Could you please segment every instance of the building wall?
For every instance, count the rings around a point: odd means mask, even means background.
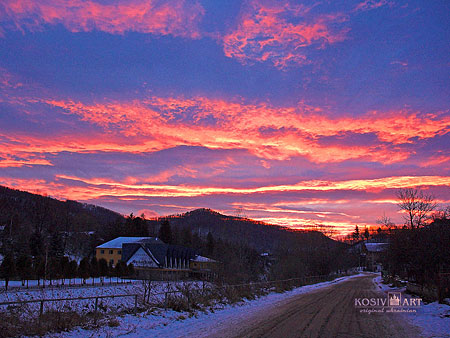
[[[106,260],[109,265],[112,260],[112,264],[115,265],[119,262],[118,261],[122,259],[122,249],[112,248],[96,248],[96,256],[97,260],[102,259],[102,258]]]
[[[192,270],[204,270],[213,269],[216,267],[216,263],[214,262],[206,262],[190,261],[189,265]]]

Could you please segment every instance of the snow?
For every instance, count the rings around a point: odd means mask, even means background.
[[[202,256],[198,255],[193,259],[191,259],[191,261],[198,262],[216,262],[216,261],[210,258],[209,258]]]
[[[440,304],[436,301],[431,303],[425,303],[417,309],[417,313],[407,313],[403,314],[404,318],[411,324],[419,328],[425,337],[450,337],[450,306],[446,304]],[[379,276],[374,279],[374,283],[384,292],[392,291],[403,292],[407,289],[405,287],[397,288],[383,284],[381,276]]]
[[[133,243],[145,240],[149,240],[153,239],[157,240],[157,238],[153,237],[117,237],[117,238],[97,246],[97,248],[117,249],[121,249],[122,248],[122,244],[127,243]]]
[[[365,243],[365,245],[368,251],[371,252],[382,252],[386,250],[389,244],[387,243]]]
[[[21,288],[6,292],[0,292],[0,302],[8,302],[34,300],[65,298],[90,297],[103,296],[143,294],[143,288],[142,281],[133,281],[129,283],[109,285],[109,281],[105,281],[105,286],[95,286],[89,285],[72,287],[66,286],[41,289],[43,288],[27,289]],[[86,300],[72,300],[52,302],[45,302],[45,311],[52,309],[59,310],[63,309],[75,311],[79,313],[86,313],[94,310],[95,299],[88,299]],[[125,297],[119,297],[99,299],[99,307],[105,313],[118,311],[134,308],[134,296],[129,296]],[[170,290],[176,290],[177,286],[181,286],[183,282],[152,282],[152,286],[150,302],[154,304],[161,304],[164,299],[164,292]],[[28,303],[25,307],[21,307],[20,314],[23,318],[27,318],[35,315],[39,309],[40,303]],[[201,288],[201,282],[188,282],[194,288]],[[8,307],[10,311],[19,306],[0,305],[0,309],[4,309]]]
[[[242,320],[248,318],[256,312],[274,306],[292,296],[302,294],[356,277],[363,274],[339,278],[335,280],[311,285],[303,286],[284,293],[272,293],[254,300],[248,301],[243,301],[234,305],[228,305],[218,304],[208,312],[199,312],[194,315],[172,311],[165,311],[156,309],[150,313],[140,313],[136,316],[132,315],[128,315],[118,318],[119,326],[115,327],[104,326],[95,330],[87,330],[80,328],[75,329],[74,331],[47,335],[46,338],[66,337],[64,338],[93,337],[115,337],[124,335],[128,338],[149,337],[206,337],[219,330],[235,325]]]
[[[42,288],[43,283],[43,279],[40,279],[40,286],[38,286],[38,280],[28,280],[28,289],[26,286],[27,284],[23,285],[21,280],[9,280],[8,290],[15,291],[25,290],[38,288]],[[63,284],[62,279],[58,279],[52,280],[52,286],[48,280],[45,281],[45,288],[75,287],[82,286],[83,282],[82,278],[74,278],[70,280],[70,287],[69,284],[69,279],[65,279]],[[87,278],[84,286],[92,286],[93,278]],[[0,291],[4,291],[5,286],[5,282],[2,278],[0,281]],[[101,284],[101,278],[95,278],[94,281],[95,285],[97,286]],[[104,277],[105,284],[110,284],[109,277]],[[133,280],[123,280],[119,277],[119,282],[128,282]],[[116,279],[114,276],[112,279],[113,283],[116,283]]]

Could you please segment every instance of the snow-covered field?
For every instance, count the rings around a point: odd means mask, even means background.
[[[408,322],[420,329],[425,337],[450,337],[450,306],[445,304],[440,304],[437,302],[423,304],[417,311],[417,313],[412,313],[404,314],[404,316]],[[396,288],[382,283],[381,275],[374,279],[375,284],[384,292],[392,291],[405,292],[405,288]]]
[[[247,318],[263,308],[268,308],[276,305],[280,302],[292,296],[305,293],[337,283],[359,275],[337,278],[336,280],[300,287],[284,293],[272,293],[254,300],[248,301],[243,301],[234,305],[225,305],[217,304],[214,308],[204,312],[199,312],[191,316],[187,313],[183,313],[172,311],[165,311],[157,309],[149,313],[141,313],[136,316],[132,315],[128,315],[118,318],[118,327],[113,327],[105,326],[95,330],[86,330],[78,328],[73,331],[65,333],[51,334],[47,335],[48,338],[64,337],[68,338],[85,337],[116,337],[124,335],[128,337],[204,337],[209,335],[219,329],[223,329],[234,325],[243,319]]]
[[[83,287],[60,287],[40,289],[31,289],[19,288],[7,292],[3,290],[0,293],[0,303],[5,302],[47,299],[87,297],[105,296],[122,295],[127,294],[132,295],[134,294],[143,295],[143,286],[141,281],[133,281],[129,283],[110,285],[107,283],[103,286],[90,286],[89,284]],[[44,302],[45,311],[52,309],[63,310],[68,311],[72,310],[80,313],[84,313],[93,311],[95,306],[95,300],[92,299],[88,300],[76,300],[52,302]],[[118,297],[116,298],[107,298],[99,299],[99,310],[106,313],[111,310],[118,311],[126,309],[130,309],[134,307],[134,297]],[[182,282],[152,282],[152,288],[151,292],[150,303],[155,303],[162,302],[164,298],[163,292],[170,290],[175,290],[184,283]],[[25,306],[9,306],[8,310],[12,311],[15,309],[20,312],[22,316],[35,316],[39,308],[40,303],[30,303]],[[201,288],[201,282],[188,282],[192,288]],[[0,308],[6,308],[6,305],[0,305]]]
[[[18,280],[13,280],[9,281],[8,289],[25,289],[41,288],[44,282],[42,278],[39,283],[39,285],[37,280],[28,280],[28,288],[25,281],[25,285],[22,285],[22,281]],[[70,286],[74,287],[83,285],[83,280],[80,278],[72,278],[69,283],[69,279],[65,279],[64,282],[60,279],[53,280],[51,286],[49,281],[45,281],[45,287],[48,288],[66,286]],[[101,285],[101,278],[89,278],[85,280],[85,286],[90,286],[94,282],[95,285]],[[116,277],[112,277],[111,282],[108,277],[104,277],[104,284],[108,284],[127,281],[129,280],[116,279]],[[5,290],[5,281],[0,279],[0,290]]]

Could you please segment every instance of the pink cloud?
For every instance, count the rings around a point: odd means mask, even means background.
[[[315,163],[338,162],[350,159],[361,159],[386,163],[392,163],[407,159],[412,153],[398,146],[413,143],[412,139],[425,139],[445,134],[450,129],[450,118],[443,113],[429,114],[408,111],[376,112],[369,112],[357,118],[351,117],[329,117],[319,108],[301,104],[289,107],[274,107],[266,103],[254,104],[247,104],[230,101],[200,97],[190,99],[151,97],[140,101],[87,104],[62,100],[47,100],[46,104],[64,109],[66,113],[78,115],[82,120],[101,126],[106,131],[119,131],[125,138],[135,140],[130,144],[116,145],[114,149],[133,152],[160,150],[181,145],[202,146],[214,149],[245,149],[263,159],[285,159],[296,156],[304,156]],[[367,144],[352,143],[346,144],[332,143],[320,144],[320,138],[338,136],[346,133],[363,134],[376,134],[378,142]]]
[[[18,77],[11,73],[7,70],[1,67],[0,68],[0,88],[9,89],[16,89],[21,87],[24,85],[19,81]],[[1,30],[0,32],[0,38],[1,36]]]
[[[163,35],[171,35],[192,38],[201,37],[197,26],[204,13],[202,6],[196,1],[176,0],[168,2],[163,2],[152,0],[123,0],[113,4],[100,3],[92,0],[42,0],[38,1],[16,0],[3,0],[0,6],[4,10],[0,12],[0,20],[12,20],[18,29],[28,29],[32,30],[39,29],[46,24],[54,25],[61,24],[72,32],[85,32],[95,30],[103,31],[113,34],[123,34],[130,31]]]
[[[386,0],[365,0],[357,5],[354,10],[355,11],[366,11],[374,9],[379,8],[385,5],[392,5],[392,3]]]
[[[241,63],[269,61],[278,68],[283,69],[290,65],[300,65],[309,63],[306,52],[306,47],[324,48],[325,46],[345,40],[347,29],[338,30],[331,28],[331,25],[344,21],[346,17],[340,14],[310,16],[310,9],[302,5],[292,5],[285,3],[264,2],[257,0],[253,0],[241,13],[241,17],[236,29],[223,37],[223,45],[225,56],[235,58]]]
[[[156,212],[152,210],[148,209],[141,209],[135,214],[138,216],[145,215],[143,216],[147,219],[160,217],[158,216],[160,215]]]

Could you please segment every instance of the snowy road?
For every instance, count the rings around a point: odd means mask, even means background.
[[[448,337],[448,330],[444,322],[449,321],[449,318],[440,318],[438,311],[433,315],[425,313],[432,304],[424,306],[417,314],[404,316],[390,313],[376,314],[360,313],[354,306],[354,297],[386,297],[386,293],[373,283],[374,274],[338,278],[337,280],[301,287],[281,294],[275,293],[234,306],[226,305],[221,309],[216,307],[214,312],[198,312],[192,317],[185,313],[159,310],[147,315],[142,313],[137,316],[129,315],[119,318],[118,326],[112,327],[105,326],[95,329],[87,330],[79,328],[70,332],[46,335],[51,338],[58,337],[72,338],[87,337],[116,337],[137,338],[150,337],[154,338],[177,337],[229,337],[379,337],[420,337],[419,329],[409,324],[423,320],[433,322],[433,332],[429,330],[421,334],[425,337]]]
[[[372,281],[373,275],[352,278],[344,282],[333,284],[328,287],[290,298],[274,307],[257,312],[251,317],[215,333],[211,337],[302,337],[420,337],[418,330],[406,323],[402,315],[389,313],[361,313],[354,306],[354,299],[358,297],[387,297],[375,289]]]

